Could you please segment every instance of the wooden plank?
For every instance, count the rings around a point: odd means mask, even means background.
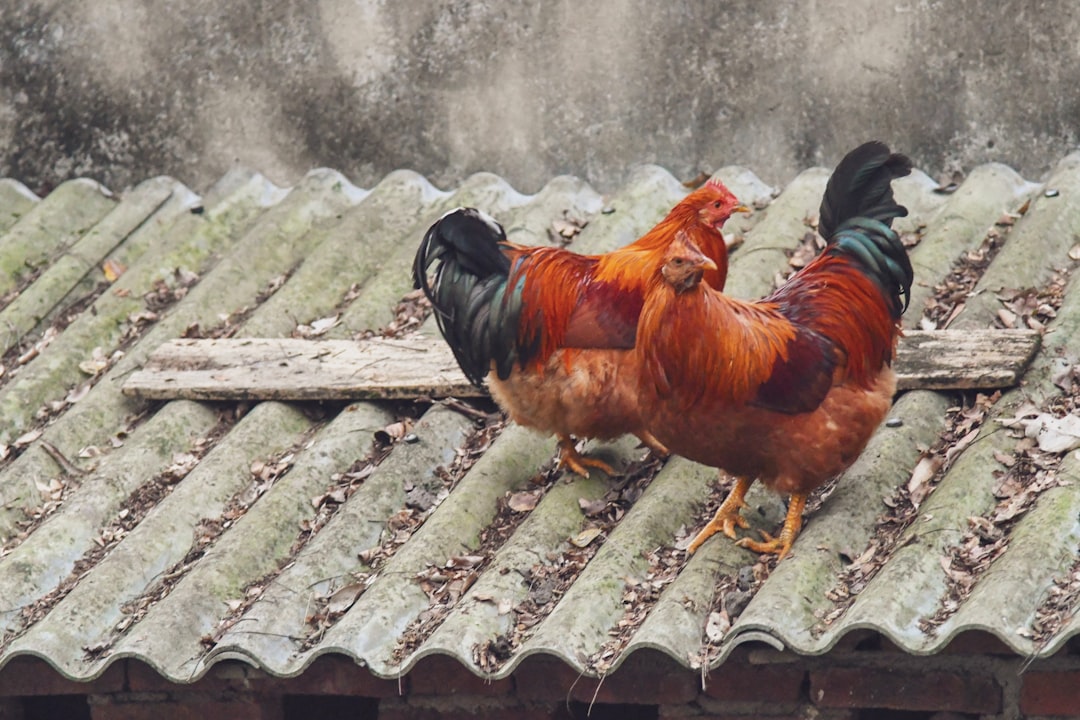
[[[417,335],[399,339],[377,338],[360,341],[292,339],[177,339],[164,344],[152,354],[144,368],[131,374],[122,388],[125,394],[152,399],[251,400],[328,400],[436,398],[482,396],[486,391],[469,384],[442,338]],[[895,364],[900,389],[988,389],[1016,385],[1038,350],[1041,339],[1036,332],[1021,330],[988,330],[984,331],[910,331],[901,339]]]
[[[123,387],[123,393],[153,399],[177,399],[227,400],[242,399],[311,400],[405,399],[426,395],[433,397],[486,395],[485,391],[472,385],[460,370],[448,346],[439,338],[415,336],[402,339],[376,338],[364,341],[289,339],[179,339],[165,343],[152,353],[144,367],[130,375]]]
[[[965,390],[1010,387],[1017,384],[1041,347],[1041,334],[1032,330],[972,330],[916,331],[906,331],[898,346],[894,365],[898,378],[898,389]]]

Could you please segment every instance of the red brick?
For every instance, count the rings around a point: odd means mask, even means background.
[[[1002,691],[994,680],[984,675],[969,675],[940,671],[915,672],[875,668],[832,668],[810,672],[810,696],[812,701],[820,707],[863,708],[926,711],[948,710],[967,713],[999,713],[1002,706]]]
[[[0,699],[0,720],[24,720],[23,704],[21,700],[13,699]]]
[[[209,718],[228,718],[232,720],[282,720],[280,700],[249,700],[237,699],[225,701],[215,701],[203,697],[195,698],[189,697],[187,701],[148,702],[146,695],[137,694],[125,697],[96,698],[91,705],[91,720],[160,720],[165,717],[174,720],[205,720]]]
[[[875,631],[868,629],[856,629],[845,633],[837,642],[829,652],[833,655],[848,652],[862,652],[870,650],[876,650],[880,648],[883,636]]]
[[[572,695],[573,699],[586,703],[616,704],[671,705],[690,703],[697,698],[700,688],[700,673],[681,666],[666,655],[646,650],[639,650],[630,655],[618,668],[601,679],[583,677],[574,688]]]
[[[967,631],[953,638],[942,650],[942,654],[961,655],[982,655],[1016,657],[1016,652],[998,638],[988,633],[977,631]],[[903,647],[896,645],[886,637],[882,636],[880,642],[880,650],[884,652],[895,653],[899,655],[908,655],[909,651]]]
[[[731,702],[797,703],[802,699],[802,690],[806,675],[806,669],[796,664],[781,664],[759,665],[733,664],[729,661],[706,675],[704,694],[714,699]]]
[[[416,704],[406,700],[384,701],[380,704],[378,720],[503,720],[510,717],[516,720],[565,720],[566,716],[565,709],[555,704],[547,706],[497,703],[474,707],[456,707],[446,703]]]
[[[406,692],[407,684],[404,679],[398,680],[375,677],[367,668],[357,664],[344,655],[323,655],[297,677],[283,680],[279,688],[284,693],[296,695],[362,695],[366,697],[395,697]]]
[[[124,690],[125,675],[123,662],[115,662],[97,679],[86,682],[73,681],[65,678],[43,660],[28,656],[21,656],[11,660],[0,672],[0,696],[77,695],[96,693],[120,692]]]
[[[856,711],[831,709],[821,711],[814,709],[808,712],[804,710],[783,714],[743,712],[706,712],[702,714],[687,715],[685,711],[677,710],[669,715],[662,708],[656,720],[806,720],[811,717],[815,720],[857,720],[859,715]]]
[[[1022,682],[1020,697],[1020,711],[1025,715],[1060,715],[1075,716],[1080,709],[1080,671],[1057,671],[1055,672],[1028,672],[1021,676]]]
[[[512,675],[520,698],[535,701],[563,701],[572,700],[584,703],[619,704],[671,705],[691,702],[698,697],[700,674],[683,667],[664,655],[649,651],[636,651],[616,670],[601,679],[584,676],[564,663],[549,659],[526,659]]]
[[[976,631],[968,631],[961,634],[952,639],[942,652],[946,654],[981,655],[1007,656],[1011,658],[1016,656],[1016,652],[998,638],[988,633]]]
[[[375,676],[366,668],[357,664],[346,656],[338,655],[324,655],[317,659],[300,676],[284,681],[280,686],[281,692],[289,694],[310,694],[349,695],[379,698],[396,697],[406,693],[408,685],[405,678],[400,679],[386,679]]]
[[[217,695],[228,692],[245,692],[258,688],[263,689],[268,682],[273,683],[278,681],[261,670],[239,661],[225,661],[215,664],[199,680],[192,682],[173,682],[148,665],[138,660],[129,660],[127,669],[128,691],[136,693],[155,693],[190,692]]]
[[[408,674],[408,686],[410,695],[458,695],[491,696],[506,695],[512,692],[515,684],[509,678],[491,681],[478,676],[455,659],[444,655],[434,655],[421,660]]]
[[[486,708],[473,711],[462,709],[446,711],[429,708],[413,708],[409,707],[390,710],[380,710],[378,718],[382,720],[505,720],[510,717],[516,720],[565,720],[566,716],[565,711],[550,709],[528,708]]]
[[[317,659],[300,675],[294,678],[278,678],[241,662],[220,662],[211,667],[204,677],[192,684],[173,683],[145,664],[138,661],[129,661],[128,673],[129,689],[133,692],[172,692],[178,689],[212,694],[235,691],[245,692],[250,691],[270,694],[358,696],[380,698],[397,696],[406,685],[395,680],[377,678],[367,669],[340,655],[327,655]]]
[[[562,662],[554,659],[534,657],[523,660],[513,674],[517,697],[527,701],[552,702],[567,702],[571,688],[581,677],[579,672]]]
[[[733,705],[729,708],[711,702],[712,706],[697,708],[693,706],[670,708],[661,708],[656,720],[806,720],[811,717],[815,720],[859,720],[859,711],[848,709],[821,709],[813,707],[806,703],[795,705],[789,705],[783,708],[759,706],[755,711],[754,706],[743,704]]]

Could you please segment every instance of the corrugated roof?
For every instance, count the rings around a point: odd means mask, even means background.
[[[961,633],[985,631],[1022,655],[1053,654],[1080,629],[1072,612],[1080,582],[1080,488],[1077,452],[1040,453],[1034,417],[1075,411],[1065,378],[1080,350],[1080,291],[1065,283],[1080,254],[1080,154],[1066,157],[1044,184],[1029,183],[1004,165],[980,165],[954,190],[916,172],[895,187],[912,214],[898,225],[910,237],[917,284],[906,323],[925,326],[984,327],[997,322],[1047,324],[1044,347],[1022,386],[991,399],[915,390],[899,396],[888,424],[810,517],[791,557],[774,567],[719,537],[688,560],[676,542],[702,523],[721,496],[715,471],[674,457],[660,468],[628,439],[595,450],[628,472],[623,478],[555,479],[549,470],[555,441],[445,405],[358,402],[350,405],[152,403],[122,396],[122,380],[165,340],[193,333],[280,338],[336,315],[325,337],[345,338],[392,324],[397,303],[411,290],[409,269],[419,238],[434,219],[458,204],[477,205],[497,217],[519,243],[551,243],[556,220],[581,252],[603,252],[638,237],[688,191],[662,168],[644,166],[619,192],[604,198],[578,178],[557,177],[535,196],[520,195],[495,175],[478,174],[450,193],[401,170],[363,191],[332,170],[315,170],[293,189],[278,188],[256,173],[232,171],[202,197],[169,178],[154,178],[117,197],[92,182],[75,180],[39,199],[13,180],[0,182],[0,322],[6,330],[0,393],[0,666],[19,655],[40,656],[69,678],[92,679],[119,658],[140,658],[174,681],[195,680],[218,660],[237,657],[277,675],[296,675],[323,653],[344,653],[384,677],[399,675],[427,654],[448,654],[482,675],[505,676],[530,654],[557,656],[578,670],[601,674],[641,647],[658,650],[689,666],[721,664],[740,643],[759,642],[805,654],[822,654],[856,630],[878,633],[910,653],[935,653]],[[817,208],[829,171],[807,169],[778,194],[746,169],[731,167],[717,173],[755,213],[731,220],[728,231],[744,240],[732,258],[728,292],[741,297],[761,296],[785,270]],[[772,530],[782,517],[782,500],[755,487],[749,496],[752,526]]]

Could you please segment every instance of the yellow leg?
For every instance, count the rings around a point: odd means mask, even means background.
[[[787,515],[779,537],[774,537],[767,533],[761,532],[765,542],[758,542],[745,537],[736,544],[758,553],[772,553],[777,554],[778,560],[782,560],[788,553],[802,526],[802,515],[807,499],[807,494],[793,494],[790,498]]]
[[[753,479],[737,478],[735,486],[715,513],[713,517],[691,542],[687,549],[688,554],[692,554],[702,543],[718,531],[722,531],[730,538],[735,539],[735,526],[742,528],[748,527],[748,523],[741,515],[739,511],[746,506],[744,498],[746,493],[753,483]]]
[[[607,463],[601,460],[585,456],[577,451],[573,438],[567,435],[559,435],[558,445],[560,465],[568,468],[572,471],[584,477],[589,477],[588,466],[597,469],[610,476],[617,475],[616,471]]]
[[[642,431],[636,434],[639,440],[654,453],[662,457],[666,457],[670,454],[669,451],[657,438],[647,431]]]

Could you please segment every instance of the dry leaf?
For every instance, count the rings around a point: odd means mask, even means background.
[[[537,505],[543,491],[537,490],[535,491],[524,491],[515,493],[511,495],[507,503],[508,508],[515,512],[527,512],[533,510]]]
[[[563,238],[572,238],[581,231],[581,227],[571,221],[563,219],[555,219],[552,223],[552,229]]]
[[[330,596],[327,608],[328,613],[332,615],[340,615],[347,611],[356,601],[360,595],[366,588],[366,584],[362,582],[357,582],[345,586],[336,591]]]
[[[993,455],[996,461],[1008,468],[1013,467],[1017,461],[1016,455],[1005,453],[995,449]]]
[[[590,527],[580,532],[574,537],[570,539],[570,542],[577,547],[582,548],[586,547],[594,541],[602,532],[599,527]]]
[[[1000,418],[996,420],[1003,426],[1008,427],[1019,426],[1024,427],[1030,417],[1038,415],[1040,411],[1036,406],[1030,403],[1026,403],[1017,409],[1012,418]]]
[[[34,481],[37,489],[42,496],[51,500],[58,500],[62,498],[63,490],[63,486],[58,478],[51,478],[47,484],[38,481]]]
[[[929,483],[941,467],[943,460],[938,456],[924,456],[916,465],[907,484],[907,488],[912,504],[917,508],[929,493],[930,489]]]
[[[958,302],[953,308],[944,322],[940,324],[940,329],[947,329],[955,319],[966,307],[966,303],[962,302]]]
[[[71,390],[65,398],[65,402],[73,404],[84,398],[89,392],[91,388],[90,383],[83,383]]]
[[[116,260],[112,259],[106,259],[102,265],[102,270],[106,280],[110,283],[114,282],[117,279],[125,272],[126,268],[123,264]]]
[[[1070,393],[1075,378],[1080,378],[1080,370],[1073,359],[1069,358],[1057,358],[1052,362],[1051,377],[1053,384],[1066,393]]]
[[[479,555],[466,555],[464,556],[455,556],[448,559],[445,565],[446,568],[457,569],[465,569],[474,568],[485,560],[485,556]]]
[[[1067,452],[1080,447],[1080,416],[1070,414],[1060,418],[1054,416],[1047,413],[1043,413],[1027,421],[1025,425],[1025,436],[1036,440],[1041,451],[1051,453],[1060,453]]]
[[[962,437],[946,450],[945,457],[945,461],[951,464],[954,459],[975,440],[979,433],[979,429],[976,428],[969,431]]]
[[[95,376],[105,370],[108,366],[108,361],[104,359],[93,359],[80,362],[78,366],[81,372],[91,376]]]
[[[583,512],[588,517],[595,517],[604,512],[608,505],[608,501],[602,497],[597,499],[590,501],[585,498],[579,498],[579,506]]]
[[[705,629],[706,638],[711,642],[719,644],[732,625],[726,611],[710,612]]]
[[[310,325],[304,324],[298,325],[296,329],[296,334],[302,337],[316,337],[322,335],[340,323],[340,319],[339,315],[334,315],[312,321]]]
[[[43,429],[36,429],[19,436],[12,444],[17,447],[23,447],[37,440],[43,433]]]

